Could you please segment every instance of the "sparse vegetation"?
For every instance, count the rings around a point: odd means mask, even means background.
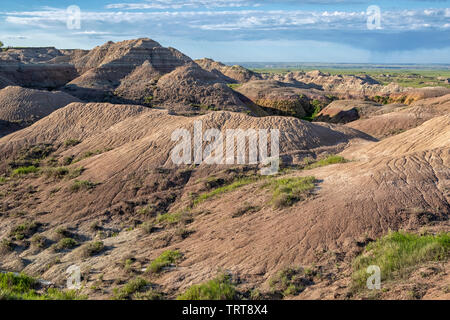
[[[10,233],[10,236],[18,240],[21,240],[32,235],[36,232],[40,225],[39,223],[33,222],[25,222],[25,223],[18,225],[14,227],[13,228]]]
[[[148,282],[144,279],[140,277],[131,280],[120,289],[115,289],[114,292],[114,296],[113,298],[117,300],[123,300],[128,299],[132,296],[131,295],[145,288],[148,284]]]
[[[73,192],[78,192],[84,190],[89,190],[95,188],[96,184],[90,181],[86,180],[75,180],[70,189]]]
[[[72,249],[77,246],[78,246],[78,242],[75,240],[71,238],[62,238],[58,243],[54,245],[54,249],[58,251],[59,250],[63,250]]]
[[[184,293],[177,297],[178,300],[232,300],[236,298],[237,293],[229,275],[219,274],[217,277],[202,284],[193,285]]]
[[[196,198],[193,202],[193,206],[195,206],[215,196],[235,190],[241,187],[252,183],[256,181],[257,181],[258,177],[245,177],[237,179],[231,183],[217,188],[209,192],[202,194]]]
[[[376,265],[380,267],[382,280],[387,280],[399,277],[406,277],[409,273],[410,269],[421,263],[429,261],[444,261],[448,259],[450,247],[450,233],[443,233],[436,235],[420,235],[403,232],[392,232],[382,238],[371,243],[366,247],[365,252],[354,260],[353,266],[354,270],[353,277],[354,286],[357,288],[364,288],[368,275],[365,271],[369,265]]]
[[[307,272],[301,267],[288,267],[278,272],[275,276],[270,279],[269,282],[270,287],[273,294],[280,294],[284,297],[298,294],[304,290],[305,288],[313,283],[311,278],[312,274]]]
[[[165,267],[175,264],[181,259],[182,255],[178,250],[167,250],[162,253],[159,257],[152,261],[148,268],[148,271],[150,271],[154,273],[158,273]]]
[[[265,185],[271,188],[273,192],[272,202],[275,207],[279,208],[283,207],[290,206],[297,202],[305,199],[315,187],[315,183],[316,181],[315,177],[310,176],[308,177],[302,177],[288,178],[274,179],[269,182]]]
[[[303,168],[306,169],[311,169],[339,163],[344,163],[348,162],[344,157],[335,155],[330,155],[325,158],[312,163],[308,164]]]
[[[104,243],[101,241],[95,241],[83,245],[81,249],[82,251],[82,256],[86,258],[89,257],[93,256],[100,253],[104,248]]]
[[[65,147],[72,147],[77,145],[81,143],[81,141],[77,139],[69,139],[65,141],[64,144]]]

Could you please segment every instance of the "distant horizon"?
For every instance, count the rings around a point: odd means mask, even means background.
[[[148,37],[166,46],[174,47],[193,58],[210,57],[217,61],[276,61],[283,62],[296,61],[333,63],[337,60],[341,63],[410,64],[450,64],[450,0],[434,1],[430,0],[400,1],[340,0],[276,0],[100,0],[96,1],[80,0],[61,0],[57,2],[50,0],[17,0],[2,4],[0,15],[0,40],[7,46],[53,46],[59,48],[72,48],[89,49],[111,40],[116,42],[121,40]]]

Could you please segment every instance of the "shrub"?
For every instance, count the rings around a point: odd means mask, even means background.
[[[410,267],[414,267],[418,264],[429,261],[444,261],[448,258],[450,247],[450,233],[444,233],[436,235],[419,235],[403,232],[390,232],[387,236],[369,244],[366,248],[364,253],[356,258],[353,263],[353,285],[357,288],[362,288],[366,285],[367,275],[366,270],[369,265],[376,265],[380,267],[382,280],[387,280],[395,278],[396,276],[403,277],[408,275]]]
[[[44,171],[44,172],[47,177],[51,177],[59,179],[61,179],[65,176],[69,174],[70,170],[66,167],[57,167],[55,168],[46,168]]]
[[[292,295],[296,295],[303,291],[305,288],[313,283],[311,278],[312,274],[307,275],[303,268],[297,267],[287,267],[278,272],[276,275],[269,280],[269,284],[273,294],[280,294],[284,297]]]
[[[64,144],[65,147],[70,147],[75,146],[81,143],[81,141],[77,139],[69,139],[65,141]]]
[[[80,180],[75,180],[75,181],[70,188],[72,192],[78,192],[82,190],[88,190],[93,189],[96,185],[96,184],[90,181],[84,180],[78,181]]]
[[[14,243],[11,241],[7,239],[2,239],[0,242],[0,253],[4,254],[10,252],[14,250]]]
[[[186,292],[176,298],[179,300],[233,300],[236,296],[236,290],[234,285],[232,284],[230,276],[223,274],[219,274],[217,277],[204,283],[191,286]]]
[[[88,257],[93,256],[101,252],[104,248],[104,243],[101,241],[96,241],[88,243],[82,246],[82,256],[84,257]]]
[[[182,255],[178,250],[168,250],[164,252],[161,255],[153,261],[151,263],[149,267],[148,266],[148,271],[150,271],[154,273],[156,273],[160,272],[163,268],[171,265],[176,263],[181,259]]]
[[[21,240],[32,235],[36,232],[39,227],[40,224],[35,222],[26,222],[26,223],[18,225],[13,228],[10,233],[10,236],[13,237],[18,240]]]
[[[46,238],[41,235],[37,235],[36,233],[31,239],[31,244],[36,247],[39,248],[45,248],[47,240],[46,239]]]
[[[126,284],[119,290],[116,289],[114,293],[114,299],[118,300],[122,300],[130,298],[131,295],[139,291],[140,291],[148,285],[148,282],[144,279],[140,277],[138,277],[132,280],[131,280]]]
[[[71,249],[77,246],[78,244],[79,243],[75,240],[71,238],[63,238],[55,245],[55,249],[58,250]]]

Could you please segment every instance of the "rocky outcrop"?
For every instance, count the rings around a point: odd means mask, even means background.
[[[246,106],[237,93],[231,89],[216,75],[201,68],[195,63],[190,64],[180,67],[160,78],[156,85],[153,98],[156,104],[164,104],[181,103],[208,110],[226,110],[243,112],[248,110]]]
[[[325,104],[329,102],[329,100],[324,94],[324,93],[316,89],[312,89],[305,85],[301,87],[292,84],[271,80],[256,80],[254,81],[250,81],[234,89],[247,97],[257,105],[262,107],[271,114],[286,115],[298,117],[303,117],[313,112],[315,107],[310,103],[315,100],[319,104],[323,103]]]
[[[215,61],[211,59],[206,58],[202,59],[194,60],[199,66],[206,70],[214,73],[220,77],[225,81],[232,83],[244,83],[253,80],[258,80],[262,79],[261,75],[257,73],[238,65],[228,66],[222,63]]]
[[[354,100],[338,100],[332,102],[320,112],[317,116],[316,121],[321,121],[335,123],[347,123],[361,118],[366,117],[371,114],[375,113],[381,109],[382,105],[372,102],[368,101]]]

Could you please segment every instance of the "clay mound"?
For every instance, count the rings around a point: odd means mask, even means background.
[[[123,41],[118,43],[110,42],[91,50],[88,54],[84,55],[80,58],[73,61],[74,65],[81,74],[91,69],[103,67],[125,67],[133,69],[138,66],[143,64],[147,60],[151,62],[155,69],[164,73],[170,72],[176,68],[192,60],[175,49],[171,48],[165,48],[155,41],[147,38]]]
[[[360,148],[350,148],[343,153],[354,158],[371,159],[375,157],[388,156],[395,156],[406,155],[411,153],[415,153],[447,146],[450,144],[450,116],[447,111],[446,115],[436,117],[428,121],[417,127],[407,131],[385,139],[375,144],[369,144]]]
[[[153,97],[153,92],[156,87],[157,80],[162,76],[162,73],[156,70],[148,60],[145,63],[138,67],[131,73],[122,80],[120,86],[114,91],[115,95],[119,96],[125,99],[138,102],[142,104],[150,104]]]
[[[71,60],[73,64],[81,75],[66,85],[66,90],[72,94],[84,100],[97,101],[115,101],[113,91],[121,85],[122,79],[125,83],[119,90],[120,96],[131,97],[136,94],[126,83],[130,83],[130,78],[126,79],[128,75],[132,79],[143,75],[136,69],[144,64],[150,63],[155,71],[159,73],[164,74],[172,71],[176,68],[192,61],[192,60],[175,49],[171,48],[165,48],[156,42],[146,38],[143,39],[132,40],[115,43],[110,42],[95,48],[85,55],[83,55],[78,59]],[[140,78],[139,80],[147,80]]]
[[[317,121],[322,121],[334,123],[346,123],[365,117],[369,116],[371,114],[375,113],[381,109],[381,105],[373,102],[368,101],[354,100],[338,100],[332,102],[319,113],[317,117]]]
[[[30,47],[31,48],[9,48],[4,51],[0,51],[0,63],[8,61],[19,62],[27,64],[44,63],[48,62],[55,58],[64,55],[61,51],[53,47],[44,47],[40,48],[38,47],[34,48]]]
[[[197,64],[193,63],[178,68],[172,72],[161,77],[157,83],[154,93],[154,101],[158,104],[164,104],[181,103],[210,110],[225,110],[241,112],[249,110],[237,94],[225,84],[216,75],[201,68]]]
[[[450,95],[446,95],[440,97],[421,100],[414,103],[408,108],[403,107],[400,105],[393,105],[392,112],[371,116],[367,119],[362,119],[346,124],[348,126],[364,132],[379,139],[394,135],[416,127],[429,120],[437,116],[448,114],[450,111]]]
[[[329,103],[329,99],[324,94],[324,92],[309,87],[308,85],[290,84],[272,80],[257,80],[253,81],[250,81],[235,89],[236,90],[248,98],[257,105],[262,107],[271,114],[294,116],[301,118],[314,111],[314,106],[311,105],[311,101],[316,100],[324,104]]]
[[[31,123],[48,115],[54,111],[67,105],[73,102],[79,102],[78,99],[62,92],[50,92],[24,88],[16,86],[10,86],[0,90],[0,119],[2,120],[14,122],[24,122]]]
[[[423,87],[425,88],[410,89],[405,92],[391,94],[389,97],[390,101],[397,103],[411,104],[415,102],[420,100],[432,98],[439,97],[450,94],[450,88],[440,87]]]
[[[202,59],[194,60],[200,67],[208,71],[215,73],[225,81],[232,83],[234,82],[241,83],[247,82],[253,80],[260,80],[263,78],[259,74],[238,65],[228,66],[222,63],[215,61],[211,59],[206,58]]]
[[[314,85],[319,89],[325,91],[338,97],[341,99],[360,99],[373,96],[405,91],[406,89],[392,83],[387,86],[382,85],[372,78],[367,75],[360,76],[350,75],[333,75],[315,70],[317,71],[303,72],[291,72],[284,75],[273,75],[269,77],[272,79],[293,84],[300,83]]]

